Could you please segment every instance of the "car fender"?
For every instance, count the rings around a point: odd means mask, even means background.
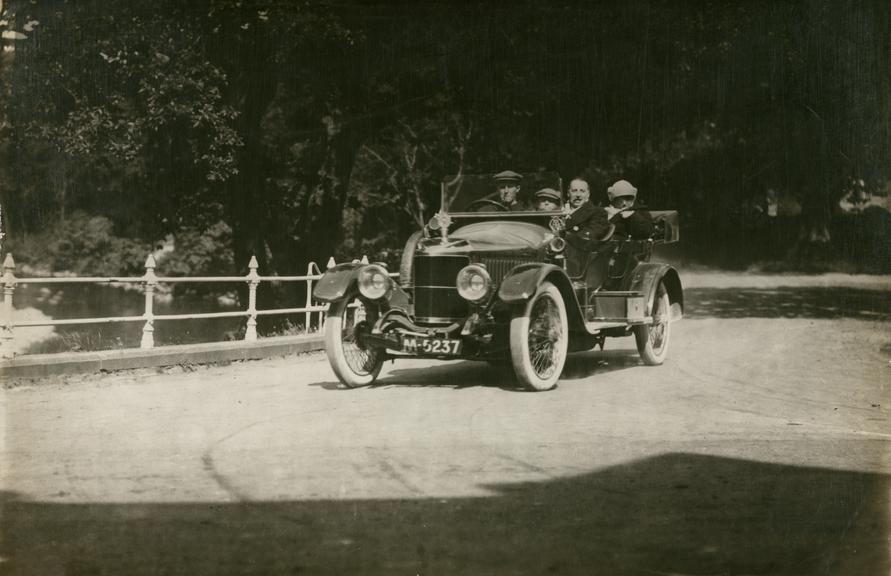
[[[672,320],[680,320],[683,316],[684,301],[682,285],[677,271],[669,265],[661,263],[639,263],[627,277],[623,290],[639,292],[645,295],[647,304],[646,309],[648,316],[651,312],[658,285],[661,280],[665,284],[671,304]]]
[[[338,264],[334,267],[327,270],[316,283],[313,289],[313,299],[324,302],[333,302],[344,298],[355,284],[360,269],[366,265],[357,262],[355,263],[346,263]]]
[[[535,294],[540,284],[546,280],[555,285],[563,297],[571,330],[579,330],[587,332],[581,308],[573,290],[572,283],[567,274],[562,268],[553,264],[541,263],[530,263],[515,267],[503,279],[498,290],[498,298],[507,304],[515,304],[524,303]]]
[[[332,302],[342,299],[355,292],[355,287],[359,273],[368,264],[356,263],[344,263],[327,270],[317,282],[313,289],[313,299],[324,302]],[[386,297],[387,307],[394,308],[400,308],[406,311],[410,310],[409,298],[403,289],[391,279],[391,288]]]
[[[410,236],[405,245],[401,259],[399,273],[400,271],[399,284],[404,288],[412,288],[412,270],[414,258],[418,244],[424,237],[423,231],[417,231]]]

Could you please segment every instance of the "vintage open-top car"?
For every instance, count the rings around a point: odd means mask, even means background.
[[[566,212],[509,209],[501,203],[490,176],[464,176],[443,183],[441,210],[406,242],[397,283],[384,264],[344,263],[327,270],[313,290],[316,300],[330,303],[324,330],[326,353],[335,374],[349,388],[369,384],[377,378],[384,360],[411,357],[478,360],[511,366],[519,384],[531,390],[548,390],[556,385],[569,352],[591,350],[609,337],[634,336],[639,354],[646,365],[660,365],[667,355],[671,324],[682,317],[683,295],[678,273],[669,265],[649,262],[655,244],[678,241],[677,213],[652,211],[655,233],[647,239],[618,238],[611,232],[581,250],[566,241]],[[546,187],[562,190],[559,176],[545,173],[525,177],[522,190],[524,194]],[[528,206],[529,198],[519,197]]]

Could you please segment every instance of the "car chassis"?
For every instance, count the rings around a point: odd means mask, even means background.
[[[591,249],[580,250],[566,243],[565,212],[508,211],[491,198],[476,199],[457,212],[448,209],[456,203],[455,195],[443,184],[443,209],[422,229],[407,239],[397,284],[383,263],[344,263],[327,270],[313,290],[314,299],[330,304],[324,330],[326,354],[336,375],[348,388],[370,384],[376,379],[385,360],[417,357],[426,358],[484,360],[496,365],[509,365],[523,388],[545,390],[555,387],[569,352],[591,350],[610,337],[634,336],[639,354],[646,365],[660,365],[667,355],[671,323],[683,317],[683,293],[677,270],[666,264],[649,262],[654,245],[679,240],[676,211],[652,212],[656,232],[648,239],[606,237]]]

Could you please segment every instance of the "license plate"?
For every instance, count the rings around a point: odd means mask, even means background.
[[[402,342],[403,350],[409,353],[439,355],[458,355],[461,351],[461,340],[457,339],[431,338],[408,336],[404,336]]]

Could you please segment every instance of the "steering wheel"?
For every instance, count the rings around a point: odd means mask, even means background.
[[[511,210],[508,207],[501,203],[497,201],[489,199],[479,199],[472,202],[465,207],[465,211],[474,211],[472,209],[486,206],[490,206],[495,207],[498,211],[502,211],[507,212]]]

